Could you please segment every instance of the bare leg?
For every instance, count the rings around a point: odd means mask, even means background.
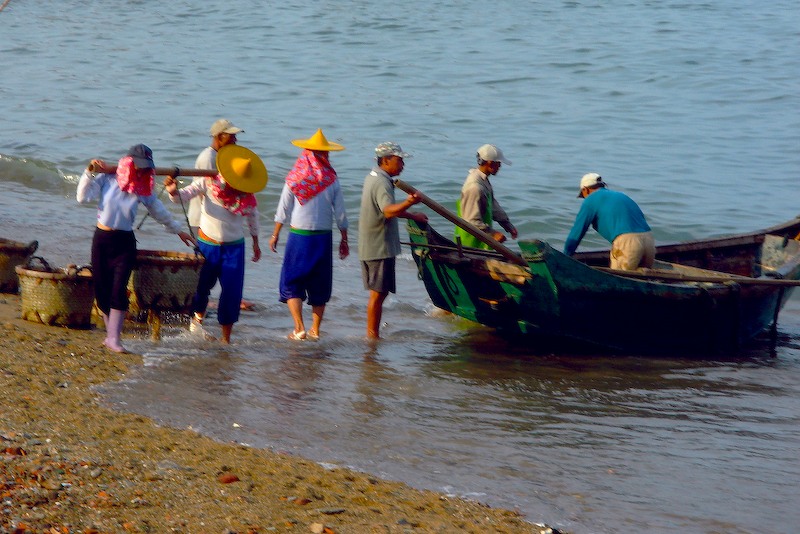
[[[303,301],[299,298],[292,298],[287,300],[287,305],[292,316],[294,323],[294,332],[297,333],[304,332],[305,328],[303,320],[302,311]]]
[[[319,337],[321,323],[322,321],[325,309],[325,304],[312,306],[312,327],[308,334],[312,337]]]
[[[382,314],[382,309],[383,303],[388,295],[388,293],[381,293],[370,289],[367,311],[367,337],[376,339],[380,337],[379,332]]]
[[[228,324],[226,325],[221,325],[221,342],[225,344],[229,344],[230,342],[232,332],[233,328],[233,324]]]

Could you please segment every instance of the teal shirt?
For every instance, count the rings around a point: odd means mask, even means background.
[[[651,231],[639,206],[629,197],[623,193],[604,188],[595,191],[585,198],[565,243],[564,253],[570,256],[574,253],[590,225],[603,237],[611,243],[617,236],[627,233],[642,233]]]

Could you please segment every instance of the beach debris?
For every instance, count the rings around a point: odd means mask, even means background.
[[[346,512],[346,508],[338,508],[331,507],[327,508],[322,508],[315,510],[318,512],[327,515],[335,515],[340,514]]]
[[[239,477],[232,473],[228,472],[222,474],[218,477],[218,481],[223,484],[228,484],[240,481]]]

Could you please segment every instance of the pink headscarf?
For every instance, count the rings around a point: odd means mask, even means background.
[[[147,173],[137,171],[131,156],[126,156],[119,160],[116,173],[118,186],[123,192],[130,193],[142,196],[150,196],[153,191],[155,173],[153,169],[147,169]]]
[[[222,206],[232,213],[244,216],[250,215],[257,206],[257,200],[254,194],[241,192],[230,186],[226,183],[220,174],[213,177],[208,177],[207,186],[210,193]]]
[[[298,201],[302,205],[324,190],[336,180],[337,176],[336,172],[331,165],[328,159],[328,153],[323,151],[313,151],[305,148],[298,157],[293,167],[287,175],[286,182]]]

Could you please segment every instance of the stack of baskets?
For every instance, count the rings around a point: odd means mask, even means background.
[[[91,324],[91,317],[94,298],[93,281],[90,267],[69,266],[62,269],[53,268],[41,257],[31,256],[25,264],[16,266],[15,271],[18,276],[21,298],[22,318],[33,322],[77,328],[89,328]]]
[[[27,244],[0,238],[0,292],[5,293],[18,293],[19,285],[18,277],[15,271],[16,266],[24,264],[34,253],[38,247],[38,241],[33,241]]]

